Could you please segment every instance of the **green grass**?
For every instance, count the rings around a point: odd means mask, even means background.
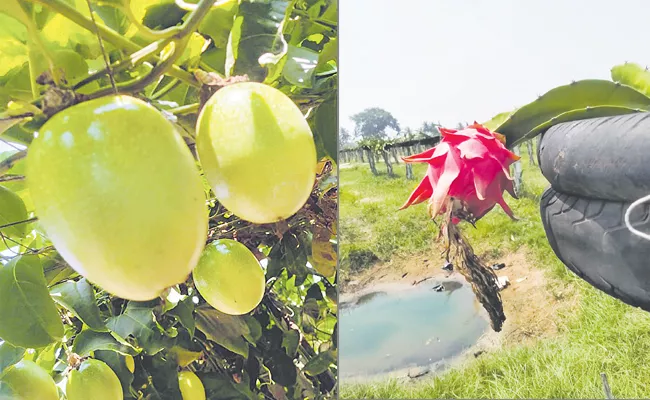
[[[579,304],[566,315],[558,316],[560,331],[555,337],[538,341],[532,345],[510,346],[484,355],[442,375],[415,382],[394,379],[360,384],[341,383],[340,398],[604,398],[600,373],[607,373],[614,396],[618,398],[650,398],[650,314],[629,306],[598,291],[574,276],[556,258],[547,241],[539,215],[539,197],[547,184],[537,167],[530,167],[523,156],[525,194],[519,201],[506,197],[519,221],[514,223],[497,207],[477,223],[477,229],[465,227],[470,241],[478,252],[499,256],[526,246],[534,264],[547,271],[553,285],[570,284],[578,293]],[[437,232],[434,225],[427,218],[425,206],[416,206],[401,212],[395,211],[407,197],[423,175],[425,168],[417,164],[414,169],[416,181],[409,181],[404,178],[404,164],[398,164],[395,169],[400,175],[396,178],[371,175],[367,164],[340,168],[340,217],[342,268],[347,275],[363,268],[371,268],[372,262],[357,259],[355,255],[371,253],[384,260],[429,250]],[[380,171],[385,167],[379,164]]]

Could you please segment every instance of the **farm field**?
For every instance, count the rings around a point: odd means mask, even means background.
[[[468,225],[464,229],[477,254],[489,262],[506,262],[503,274],[528,278],[505,289],[502,293],[507,320],[504,329],[478,357],[469,357],[445,372],[412,379],[406,377],[348,382],[341,378],[340,398],[604,398],[600,373],[606,373],[614,396],[618,398],[647,398],[650,394],[647,378],[650,372],[650,315],[601,293],[573,275],[555,256],[546,239],[539,213],[539,198],[548,184],[536,166],[530,165],[526,153],[522,150],[523,194],[519,200],[505,198],[520,221],[512,222],[498,206],[477,223],[477,230]],[[378,163],[379,176],[372,176],[367,164],[341,164],[340,177],[341,297],[350,296],[361,289],[382,282],[411,281],[437,273],[442,263],[435,241],[437,234],[436,226],[428,219],[424,205],[397,211],[426,170],[422,165],[414,165],[415,180],[406,180],[403,162],[394,166],[396,177],[387,177],[383,164]]]

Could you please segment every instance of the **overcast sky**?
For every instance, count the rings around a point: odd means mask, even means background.
[[[419,127],[423,121],[439,121],[445,126],[453,127],[459,122],[484,122],[496,114],[525,104],[554,87],[582,79],[610,79],[609,71],[612,66],[628,61],[650,66],[650,0],[411,0],[399,2],[392,0],[340,0],[340,125],[353,128],[350,116],[368,107],[381,107],[393,114],[403,127]]]

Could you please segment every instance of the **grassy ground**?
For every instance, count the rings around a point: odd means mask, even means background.
[[[592,398],[604,398],[600,372],[607,374],[614,396],[618,398],[650,398],[650,314],[637,310],[601,293],[575,277],[559,262],[548,245],[539,216],[539,198],[546,184],[537,167],[530,167],[524,156],[525,195],[519,200],[505,198],[521,221],[512,222],[498,207],[477,224],[477,229],[466,229],[471,242],[479,253],[490,252],[497,256],[523,246],[528,248],[534,263],[547,271],[552,284],[564,284],[571,282],[581,300],[572,312],[559,317],[561,329],[558,335],[527,345],[510,346],[484,355],[442,375],[414,382],[395,380],[349,385],[341,383],[340,398]],[[396,166],[397,178],[371,175],[367,165],[342,166],[340,173],[340,217],[342,268],[349,278],[357,271],[372,267],[372,256],[384,260],[429,250],[436,233],[435,226],[426,218],[425,205],[399,212],[395,211],[407,197],[424,173],[424,168],[417,166],[414,170],[417,181],[407,181],[404,177],[404,164]]]

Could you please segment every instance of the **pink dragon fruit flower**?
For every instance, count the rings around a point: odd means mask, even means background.
[[[498,203],[513,220],[517,220],[503,198],[503,193],[506,189],[515,199],[513,180],[509,172],[509,166],[520,158],[505,147],[505,139],[503,135],[491,131],[476,122],[462,130],[440,128],[441,140],[436,146],[421,153],[402,158],[406,163],[429,163],[426,175],[410,196],[401,209],[429,200],[429,211],[432,218],[450,211],[452,224],[457,224],[461,218],[473,221],[480,219]],[[456,207],[451,200],[457,200],[469,215],[465,218],[447,209]]]

